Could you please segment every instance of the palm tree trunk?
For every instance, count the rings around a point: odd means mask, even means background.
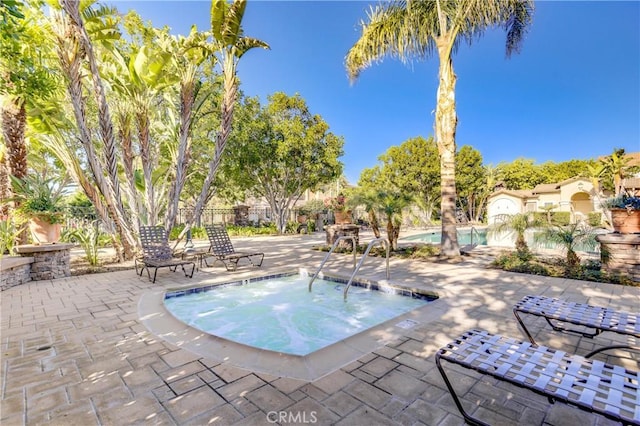
[[[137,195],[137,190],[135,185],[134,166],[134,157],[133,144],[131,130],[131,118],[128,111],[121,111],[117,116],[119,127],[119,138],[121,142],[122,150],[122,158],[124,173],[127,185],[127,196],[132,217],[132,225],[135,233],[139,235],[139,220],[140,214],[139,201]]]
[[[165,222],[165,228],[169,230],[174,226],[176,216],[178,211],[180,195],[185,184],[188,165],[190,158],[190,145],[191,140],[190,133],[193,110],[193,106],[195,102],[196,90],[195,70],[186,74],[181,84],[181,121],[179,139],[178,155],[176,161],[176,174],[169,193],[169,200]]]
[[[368,210],[369,222],[375,237],[376,238],[380,238],[380,232],[378,219],[374,209],[373,208],[369,208]]]
[[[138,106],[136,113],[136,121],[138,129],[138,137],[140,145],[140,154],[142,165],[145,184],[145,196],[144,201],[146,206],[147,214],[146,220],[148,225],[156,225],[156,213],[154,185],[152,179],[152,167],[149,127],[148,109],[143,106]]]
[[[7,220],[9,213],[9,208],[8,199],[10,199],[12,195],[11,189],[9,181],[9,171],[5,155],[0,154],[0,220]]]
[[[3,135],[6,147],[6,163],[9,174],[21,179],[27,176],[28,169],[27,164],[27,152],[25,140],[26,114],[25,104],[16,98],[9,100],[2,105],[2,127]],[[27,244],[27,234],[26,230],[19,234],[18,241],[21,244]],[[19,201],[14,201],[14,208],[20,207]],[[8,183],[9,198],[12,192],[9,181]]]
[[[387,238],[391,250],[395,252],[396,248],[394,245],[394,228],[391,216],[389,213],[387,220],[386,231],[387,229]]]
[[[224,83],[224,88],[223,101],[221,107],[221,119],[220,130],[216,136],[216,146],[214,156],[209,165],[209,169],[199,196],[194,209],[194,215],[191,224],[198,221],[200,217],[206,201],[208,199],[210,188],[220,163],[222,154],[225,148],[231,129],[237,94],[237,82],[235,62],[232,54],[227,51],[223,67]],[[181,235],[190,228],[190,223],[183,231]]]
[[[452,257],[459,256],[460,252],[456,232],[456,196],[455,173],[455,153],[456,149],[455,138],[457,123],[455,104],[455,89],[456,79],[447,43],[438,40],[438,49],[440,58],[439,75],[439,85],[437,95],[437,102],[435,122],[435,134],[440,156],[441,174],[441,209],[442,229],[441,256]]]

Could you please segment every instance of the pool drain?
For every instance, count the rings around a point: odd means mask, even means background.
[[[396,324],[397,327],[405,329],[409,329],[414,327],[419,324],[416,321],[407,319],[408,320],[404,320]]]

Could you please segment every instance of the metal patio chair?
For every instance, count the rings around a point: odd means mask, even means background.
[[[264,257],[264,253],[260,252],[239,252],[235,251],[228,234],[225,225],[205,225],[210,244],[209,251],[214,259],[214,265],[216,261],[221,261],[225,266],[228,271],[236,271],[239,261],[246,258],[253,266],[261,267]],[[204,261],[207,266],[210,266],[205,257]]]
[[[173,252],[168,242],[168,236],[166,230],[161,226],[140,226],[140,239],[143,251],[142,256],[134,261],[136,273],[141,276],[144,270],[147,269],[147,273],[150,280],[155,283],[158,268],[169,267],[174,273],[179,265],[187,277],[192,278],[196,266],[194,261],[175,258]],[[185,264],[193,266],[189,274],[185,268]],[[150,268],[154,268],[153,279],[150,273]]]

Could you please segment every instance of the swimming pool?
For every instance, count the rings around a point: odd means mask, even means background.
[[[343,290],[347,280],[337,277],[324,276],[314,282],[313,292],[308,291],[309,275],[297,272],[290,272],[178,291],[166,292],[164,299],[165,307],[179,320],[206,333],[245,345],[261,349],[294,355],[304,356],[420,307],[437,298],[432,294],[421,294],[411,290],[391,287],[363,281],[353,281],[347,302],[343,301]]]
[[[441,240],[441,231],[439,230],[432,231],[419,234],[404,238],[406,241],[423,242],[436,244],[440,244]],[[487,245],[487,228],[482,229],[474,228],[473,234],[473,243],[481,245]],[[470,228],[457,229],[458,243],[462,245],[471,244],[471,236],[472,230]]]

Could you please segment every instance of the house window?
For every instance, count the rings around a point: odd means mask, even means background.
[[[526,211],[529,212],[535,212],[537,209],[537,203],[535,202],[527,202],[526,205]]]

